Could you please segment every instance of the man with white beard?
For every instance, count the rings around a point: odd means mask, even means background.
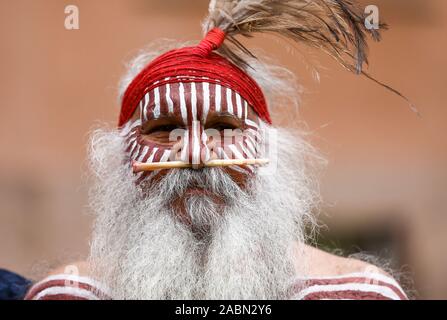
[[[211,1],[209,15],[204,24],[206,36],[199,45],[170,50],[164,53],[150,48],[133,61],[121,84],[121,110],[118,129],[97,129],[91,136],[90,162],[94,180],[90,202],[96,218],[89,259],[57,270],[29,290],[26,299],[351,299],[407,299],[397,281],[379,268],[358,260],[339,257],[306,245],[305,227],[313,229],[315,225],[312,214],[319,200],[315,171],[322,161],[298,131],[273,127],[268,107],[297,104],[297,88],[290,80],[291,74],[283,68],[259,63],[234,37],[238,34],[249,35],[253,32],[275,31],[290,38],[325,50],[350,70],[359,72],[366,57],[361,17],[347,1],[287,1],[260,0],[256,1]],[[78,274],[68,274],[74,267]],[[171,46],[163,43],[163,51]]]

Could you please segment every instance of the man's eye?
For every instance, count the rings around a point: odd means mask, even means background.
[[[176,125],[159,125],[148,129],[144,132],[144,134],[148,134],[160,132],[170,132],[174,130],[180,128]]]

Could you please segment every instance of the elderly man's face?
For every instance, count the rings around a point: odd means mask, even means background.
[[[219,85],[208,83],[190,83],[167,84],[148,92],[142,100],[132,119],[123,130],[127,137],[127,153],[131,162],[135,161],[144,163],[174,161],[180,160],[191,163],[195,169],[200,169],[206,161],[216,159],[256,158],[259,129],[259,119],[247,102],[235,92]],[[245,184],[253,169],[249,167],[225,169],[242,188]],[[159,172],[147,172],[141,173],[138,181],[156,180],[165,174],[167,170]],[[188,192],[200,193],[207,191],[193,186]]]

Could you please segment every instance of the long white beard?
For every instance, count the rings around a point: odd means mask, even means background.
[[[285,129],[278,132],[278,167],[274,175],[255,175],[244,192],[227,173],[218,168],[195,170],[180,169],[172,170],[160,181],[145,190],[144,197],[128,165],[124,164],[123,140],[116,131],[98,130],[93,133],[91,143],[91,163],[96,179],[91,195],[91,206],[96,216],[90,258],[94,276],[108,288],[108,293],[112,299],[286,299],[291,282],[295,276],[303,272],[304,265],[297,267],[292,252],[294,242],[303,242],[305,238],[303,228],[306,222],[312,222],[311,210],[318,198],[309,175],[307,162],[314,151],[298,136],[289,134]],[[209,192],[222,196],[225,205],[217,205],[213,199],[207,196],[188,195],[184,201],[187,214],[192,222],[192,226],[181,221],[171,205],[173,200],[183,193],[189,186],[205,186]]]

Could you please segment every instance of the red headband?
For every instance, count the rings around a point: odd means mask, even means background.
[[[214,28],[208,32],[205,38],[201,41],[199,45],[192,47],[186,47],[169,51],[155,59],[148,65],[135,77],[126,90],[122,102],[121,111],[118,124],[119,127],[125,124],[133,115],[139,103],[146,93],[157,87],[161,86],[168,83],[189,82],[203,82],[203,77],[208,82],[221,85],[237,92],[250,104],[261,119],[271,124],[271,119],[263,93],[261,89],[255,81],[245,72],[225,58],[218,54],[211,52],[220,47],[224,40],[225,34],[220,28]]]

